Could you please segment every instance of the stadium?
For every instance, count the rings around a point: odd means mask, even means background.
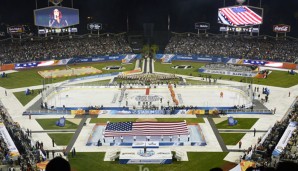
[[[49,0],[21,2],[17,5],[7,0],[0,7],[0,62],[0,170],[35,171],[95,171],[99,170],[108,171],[128,170],[145,171],[182,171],[193,170],[198,171],[297,170],[298,152],[298,49],[297,14],[298,2],[292,0],[288,3],[243,0],[216,0],[212,2],[207,0],[169,1],[97,1]],[[283,6],[287,11],[280,10]]]

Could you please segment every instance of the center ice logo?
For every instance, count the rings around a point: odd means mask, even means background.
[[[161,97],[160,97],[157,95],[142,95],[144,96],[140,95],[138,96],[136,96],[135,99],[136,101],[141,102],[148,102],[159,101]]]

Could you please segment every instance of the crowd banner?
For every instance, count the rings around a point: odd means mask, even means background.
[[[3,123],[0,123],[0,135],[3,139],[5,143],[6,143],[9,150],[9,155],[12,157],[18,157],[20,155],[19,152],[14,143],[5,126]]]
[[[132,63],[133,60],[140,56],[141,55],[133,54],[129,54],[125,56],[122,60],[122,61],[123,64],[127,64]]]
[[[160,54],[156,56],[158,57],[156,58],[160,57],[162,63],[171,63],[172,59],[176,56],[173,54]]]
[[[297,122],[290,122],[284,133],[276,146],[273,152],[272,153],[273,156],[279,156],[282,152],[283,150],[286,146],[288,142],[291,137],[293,132],[296,130]]]
[[[255,77],[257,74],[257,72],[240,72],[232,71],[220,70],[216,70],[204,69],[200,68],[198,71],[202,73],[213,74],[229,75],[234,76],[252,77]]]

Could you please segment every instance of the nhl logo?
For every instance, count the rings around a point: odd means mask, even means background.
[[[52,4],[56,5],[60,4],[63,0],[49,0]]]

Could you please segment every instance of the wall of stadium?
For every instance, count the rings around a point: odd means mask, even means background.
[[[298,69],[298,65],[297,64],[282,62],[277,62],[261,60],[255,60],[231,58],[227,57],[220,56],[198,55],[187,55],[165,54],[156,54],[156,58],[160,60],[164,63],[170,63],[174,60],[185,61],[189,61],[209,63],[224,63],[241,64],[256,65],[272,67],[288,69]],[[77,57],[65,59],[57,60],[39,61],[35,61],[22,63],[8,64],[4,64],[0,65],[0,71],[3,71],[17,69],[24,69],[37,67],[65,65],[79,63],[103,62],[108,61],[122,61],[123,64],[131,63],[133,60],[142,58],[141,54],[124,54],[126,55],[103,56],[95,56],[84,58],[86,57]]]

